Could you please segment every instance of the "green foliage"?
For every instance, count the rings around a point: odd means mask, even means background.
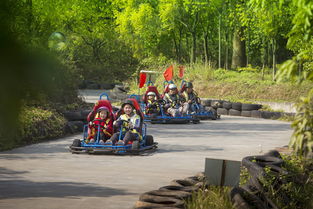
[[[297,114],[296,115],[295,120],[292,124],[293,129],[294,127],[294,132],[290,141],[289,146],[291,146],[295,151],[297,153],[301,156],[305,156],[310,152],[312,152],[313,144],[313,94],[313,90],[311,90],[308,95],[307,97],[301,97],[300,100],[301,100],[296,106],[297,110]]]
[[[19,118],[19,126],[12,130],[6,130],[6,132],[9,132],[10,138],[5,135],[0,135],[0,150],[12,149],[13,148],[19,146],[38,142],[45,139],[55,138],[64,135],[64,129],[66,121],[62,116],[55,112],[38,108],[30,107],[24,107],[21,112]]]
[[[300,208],[307,209],[312,208],[313,204],[312,197],[313,188],[312,179],[312,161],[303,160],[303,159],[295,155],[287,156],[283,156],[284,162],[283,168],[288,171],[288,174],[281,174],[277,177],[276,175],[272,173],[270,167],[264,167],[267,175],[262,181],[267,196],[276,204],[278,208],[287,209],[295,209]],[[282,183],[279,188],[275,187],[277,184],[278,179]]]
[[[193,193],[191,199],[187,201],[185,207],[188,209],[195,209],[193,208],[202,209],[212,209],[210,208],[219,209],[226,209],[224,208],[230,209],[234,208],[231,202],[228,197],[228,194],[230,190],[230,188],[224,188],[213,186],[209,186],[208,188],[202,189],[195,193]]]

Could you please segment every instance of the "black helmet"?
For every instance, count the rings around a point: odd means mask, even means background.
[[[187,82],[185,86],[187,88],[193,88],[193,84],[191,82]]]
[[[122,105],[121,108],[125,108],[123,107],[127,104],[131,105],[134,110],[135,108],[134,104],[132,100],[126,99]]]

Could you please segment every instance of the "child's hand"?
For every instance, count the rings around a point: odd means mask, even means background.
[[[90,120],[89,125],[92,126],[93,124],[92,120],[91,122]]]

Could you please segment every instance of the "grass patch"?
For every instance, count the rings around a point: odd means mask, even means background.
[[[210,186],[206,189],[201,189],[197,192],[193,194],[190,200],[186,202],[186,209],[227,209],[232,209],[235,207],[233,207],[231,202],[228,197],[228,194],[230,190],[230,188],[223,188],[214,186]]]

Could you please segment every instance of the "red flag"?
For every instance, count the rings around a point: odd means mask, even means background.
[[[140,73],[139,84],[139,88],[142,88],[144,85],[146,81],[146,76],[147,78],[146,73]]]
[[[166,81],[168,81],[172,80],[173,74],[173,66],[172,65],[166,69],[163,74],[164,77]]]
[[[184,66],[179,66],[179,77],[182,78],[184,77]]]

